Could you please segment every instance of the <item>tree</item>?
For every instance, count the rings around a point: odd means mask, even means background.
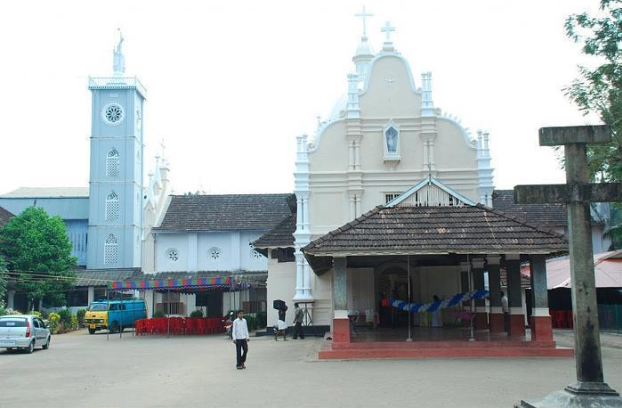
[[[0,316],[5,313],[5,305],[4,300],[7,289],[8,283],[8,276],[7,272],[6,265],[2,256],[0,254]]]
[[[580,76],[565,90],[567,95],[579,108],[585,114],[595,114],[606,124],[611,125],[613,130],[613,139],[611,143],[603,145],[591,145],[588,149],[588,162],[593,180],[607,182],[622,182],[622,0],[600,0],[600,15],[591,17],[586,13],[570,15],[565,24],[567,36],[577,43],[582,43],[582,50],[584,54],[595,57],[597,66],[591,68],[579,66]],[[614,248],[622,246],[622,225],[621,220],[622,204],[613,204],[618,213],[613,215],[613,223],[606,227],[614,242]]]
[[[35,304],[35,300],[44,300],[55,305],[64,302],[64,292],[72,288],[75,280],[75,272],[76,258],[70,255],[72,246],[68,238],[63,220],[59,217],[49,217],[45,210],[39,207],[29,207],[18,216],[11,218],[0,232],[0,254],[4,255],[8,262],[9,270],[17,276],[17,289],[26,292],[30,305]]]

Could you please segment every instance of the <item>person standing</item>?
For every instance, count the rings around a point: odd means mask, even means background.
[[[300,308],[298,303],[295,303],[294,324],[294,330],[293,339],[297,339],[298,335],[300,335],[300,339],[304,339],[304,335],[301,328],[302,327],[303,317],[303,312]]]
[[[504,329],[507,333],[509,330],[509,310],[508,299],[506,295],[505,295],[503,291],[501,291],[501,302],[502,310],[504,318]]]
[[[249,334],[247,322],[243,317],[243,311],[239,311],[236,318],[233,323],[232,334],[233,343],[236,345],[236,369],[246,369],[245,365],[246,357],[248,352],[248,348]]]

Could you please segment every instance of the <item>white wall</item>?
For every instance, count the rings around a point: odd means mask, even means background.
[[[202,271],[267,271],[268,264],[266,258],[262,256],[255,257],[249,244],[262,235],[263,231],[228,231],[220,232],[158,233],[156,241],[156,272],[175,271],[187,271],[191,272]],[[177,261],[170,260],[167,254],[172,249],[177,251]],[[216,259],[212,258],[210,251],[213,247],[218,249],[219,254]]]

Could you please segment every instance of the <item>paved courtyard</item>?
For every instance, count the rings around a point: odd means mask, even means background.
[[[479,359],[352,361],[318,361],[316,357],[320,339],[278,341],[265,337],[250,339],[247,370],[235,370],[235,347],[221,335],[174,337],[135,337],[126,332],[121,340],[117,334],[107,341],[106,334],[88,335],[84,330],[76,333],[54,336],[50,351],[36,350],[32,355],[0,353],[0,407],[171,407],[180,406],[203,407],[287,407],[291,406],[356,407],[380,406],[387,407],[510,407],[521,398],[537,399],[552,391],[560,389],[574,380],[574,359]],[[607,335],[603,337],[606,381],[617,390],[622,392],[622,336]],[[570,345],[573,339],[569,333],[557,334],[561,344]]]

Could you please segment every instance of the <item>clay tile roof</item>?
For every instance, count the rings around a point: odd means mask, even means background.
[[[567,243],[563,236],[554,232],[546,231],[508,217],[488,207],[479,205],[459,207],[394,207],[388,208],[378,207],[353,221],[313,241],[303,249],[304,255],[327,256],[334,254],[359,254],[363,255],[386,254],[483,253],[554,253],[567,251]]]
[[[514,199],[514,190],[495,190],[493,193],[493,208],[503,213],[508,216],[529,224],[544,227],[563,227],[567,225],[567,212],[565,204],[531,204],[527,205],[515,204]]]
[[[294,216],[290,215],[269,231],[251,244],[256,248],[272,248],[276,247],[283,248],[294,247],[294,239],[293,234],[296,229],[296,222]]]
[[[9,219],[13,217],[14,215],[10,212],[2,207],[0,207],[0,228],[2,228],[7,222],[8,224]]]
[[[171,195],[171,201],[161,225],[153,230],[158,231],[212,231],[235,230],[267,230],[272,228],[292,212],[288,203],[291,194],[243,194],[241,195]]]

